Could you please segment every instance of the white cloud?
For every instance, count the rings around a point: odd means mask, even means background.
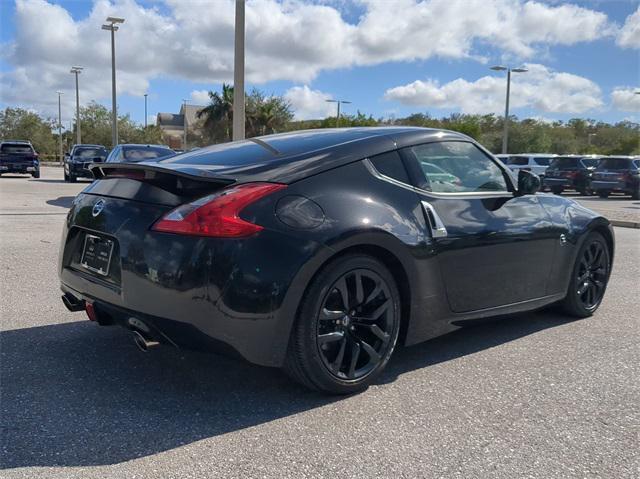
[[[511,109],[529,107],[542,112],[559,113],[582,113],[603,107],[601,90],[595,83],[583,77],[567,73],[553,71],[542,65],[536,64],[527,64],[528,73],[512,74],[511,95]],[[446,108],[457,109],[466,113],[499,113],[504,109],[505,81],[504,76],[486,76],[472,82],[460,78],[442,85],[437,81],[429,79],[424,81],[418,80],[406,85],[399,86],[386,90],[385,99],[396,101],[406,105],[435,108]]]
[[[603,13],[570,4],[554,5],[522,0],[360,0],[364,12],[354,24],[346,20],[334,3],[305,3],[299,0],[249,0],[246,9],[246,76],[249,83],[286,80],[307,84],[323,70],[437,57],[482,59],[478,50],[480,46],[490,45],[508,54],[526,58],[551,45],[569,45],[593,40],[611,34],[611,25]],[[162,76],[209,84],[232,81],[234,0],[198,1],[168,0],[138,3],[134,0],[96,0],[87,18],[76,20],[62,7],[40,0],[16,0],[15,40],[1,46],[3,59],[14,69],[0,75],[0,101],[6,104],[34,106],[49,112],[55,112],[56,97],[45,93],[65,90],[65,111],[72,106],[73,87],[68,68],[74,63],[86,68],[81,77],[81,102],[108,99],[110,94],[110,57],[109,34],[99,28],[107,16],[116,15],[127,19],[116,35],[119,94],[143,95],[151,79]]]
[[[612,91],[611,96],[612,104],[614,108],[621,111],[640,112],[640,94],[636,94],[640,89],[629,87],[617,87]]]
[[[619,46],[626,48],[640,48],[640,6],[635,12],[627,17],[624,25],[618,34],[616,41]]]
[[[190,95],[192,103],[199,105],[205,105],[209,104],[210,100],[209,97],[208,90],[193,90]]]
[[[335,115],[335,104],[325,101],[333,98],[330,94],[315,90],[310,89],[307,85],[302,86],[296,86],[291,88],[285,92],[284,96],[292,105],[297,120],[315,119],[324,118],[331,115]]]

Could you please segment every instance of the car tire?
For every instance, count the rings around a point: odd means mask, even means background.
[[[640,182],[636,187],[636,189],[632,192],[631,196],[633,200],[640,200]]]
[[[609,248],[605,239],[600,233],[592,232],[587,237],[578,252],[570,280],[566,296],[561,303],[563,311],[568,315],[580,318],[589,317],[597,310],[605,293],[611,270],[611,258]]]
[[[68,177],[68,181],[72,183],[75,183],[77,181],[77,177],[75,175],[71,174],[69,174]]]
[[[606,190],[598,190],[598,192],[597,192],[599,197],[605,199],[609,197],[610,192]]]
[[[292,330],[284,368],[285,372],[296,381],[310,389],[340,395],[356,393],[366,389],[384,369],[393,352],[399,335],[401,312],[400,296],[395,280],[383,263],[371,256],[359,254],[350,254],[335,259],[323,268],[310,283],[298,309],[298,314]]]
[[[563,191],[563,188],[561,187],[551,187],[551,191],[552,193],[557,195],[561,195]]]
[[[39,171],[32,173],[32,177],[36,179],[40,178],[40,171]]]

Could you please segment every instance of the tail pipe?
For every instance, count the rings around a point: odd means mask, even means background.
[[[141,352],[147,352],[151,349],[159,345],[159,342],[152,339],[141,332],[136,330],[132,331],[134,341],[136,345]]]
[[[68,310],[72,312],[76,312],[85,310],[85,301],[77,298],[69,293],[65,293],[62,297],[63,303]]]

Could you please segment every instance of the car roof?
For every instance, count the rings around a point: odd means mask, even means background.
[[[77,148],[82,147],[101,148],[106,148],[105,146],[97,144],[76,144],[72,147]]]
[[[3,140],[1,141],[0,142],[2,144],[7,143],[20,144],[27,145],[31,145],[31,142],[27,140]]]
[[[123,147],[154,147],[159,148],[170,149],[170,147],[166,145],[154,144],[120,144],[116,146]]]
[[[510,156],[516,156],[535,157],[554,157],[558,156],[557,154],[549,153],[522,153],[520,154],[513,154]]]
[[[275,181],[288,183],[358,160],[407,146],[441,140],[451,140],[474,141],[466,135],[446,130],[415,127],[359,127],[346,128],[303,130],[253,138],[246,140],[214,145],[176,155],[170,158],[160,160],[153,165],[176,170],[187,174],[208,175],[238,181]]]

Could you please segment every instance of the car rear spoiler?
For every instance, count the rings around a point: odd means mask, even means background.
[[[111,179],[126,179],[139,181],[153,185],[180,196],[195,196],[223,188],[236,182],[235,178],[216,174],[209,169],[190,166],[174,165],[168,166],[146,163],[92,163],[89,168],[96,180]]]

